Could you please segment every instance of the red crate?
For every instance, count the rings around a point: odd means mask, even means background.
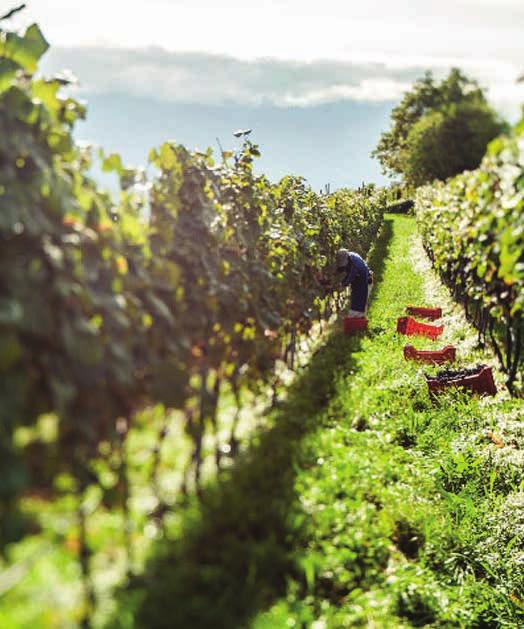
[[[456,358],[456,348],[450,345],[446,346],[440,350],[433,351],[427,350],[418,350],[411,345],[406,345],[404,348],[404,358],[407,360],[412,360],[425,363],[436,364],[442,364],[446,362],[454,362]]]
[[[476,394],[493,396],[497,393],[497,389],[493,379],[492,368],[486,365],[480,365],[477,373],[470,375],[460,376],[443,382],[436,377],[430,377],[426,375],[426,380],[428,384],[429,391],[432,396],[442,393],[452,388],[461,388]]]
[[[442,307],[436,307],[433,308],[429,307],[422,307],[408,306],[406,309],[407,314],[421,318],[432,320],[438,319],[442,317]]]
[[[368,327],[368,319],[365,317],[345,317],[343,323],[343,327],[345,335],[350,335],[355,334],[359,332],[365,332]]]
[[[436,326],[419,322],[409,316],[399,317],[397,321],[397,332],[409,336],[415,336],[415,335],[427,337],[433,340],[442,334],[445,326]]]

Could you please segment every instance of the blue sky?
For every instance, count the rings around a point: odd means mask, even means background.
[[[390,110],[413,81],[429,68],[439,77],[457,65],[487,88],[490,101],[505,115],[515,120],[524,96],[524,85],[515,82],[524,69],[524,2],[520,0],[420,0],[314,1],[281,0],[250,2],[246,0],[149,0],[145,2],[134,0],[33,0],[16,22],[17,27],[37,20],[53,47],[44,60],[43,68],[48,74],[68,67],[80,78],[76,94],[90,103],[88,119],[77,131],[81,138],[122,152],[126,160],[136,164],[143,162],[150,146],[171,138],[196,147],[214,145],[217,134],[226,147],[235,145],[231,133],[236,127],[253,126],[255,140],[261,143],[264,157],[260,165],[273,179],[289,172],[305,175],[315,188],[330,182],[332,186],[357,185],[362,179],[380,181],[379,168],[368,155],[386,125]]]

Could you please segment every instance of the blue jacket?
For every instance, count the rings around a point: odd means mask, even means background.
[[[345,287],[351,285],[351,309],[358,311],[365,312],[367,305],[369,287],[368,286],[369,268],[364,260],[357,253],[349,252],[349,261],[346,274],[342,280],[342,285]]]
[[[346,274],[342,280],[342,285],[345,287],[351,285],[356,282],[357,283],[364,282],[367,286],[369,272],[369,268],[364,260],[356,253],[350,251],[349,256],[350,260]]]

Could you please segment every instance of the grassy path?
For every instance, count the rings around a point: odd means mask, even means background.
[[[122,611],[114,621],[114,626],[231,628],[328,627],[519,627],[524,623],[524,497],[522,407],[502,394],[491,400],[470,399],[458,394],[435,405],[428,398],[421,368],[402,360],[403,340],[395,334],[395,321],[408,303],[443,302],[447,309],[445,342],[455,342],[465,365],[483,357],[474,347],[475,336],[427,268],[412,218],[389,217],[372,261],[378,280],[370,311],[370,333],[362,339],[346,339],[337,330],[293,385],[288,397],[273,414],[268,427],[234,468],[206,490],[202,504],[193,504],[184,516],[182,535],[160,545],[146,572],[122,596]],[[507,447],[497,448],[486,436],[487,428],[499,435]]]

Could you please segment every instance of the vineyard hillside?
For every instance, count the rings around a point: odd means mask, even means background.
[[[235,131],[239,149],[195,150],[171,140],[150,149],[143,168],[127,166],[119,154],[75,142],[78,123],[88,115],[88,106],[75,99],[70,75],[42,76],[38,67],[50,44],[36,23],[19,32],[8,28],[9,20],[24,9],[20,5],[0,19],[0,628],[43,628],[184,629],[392,627],[521,627],[524,623],[524,433],[523,415],[524,207],[524,123],[491,141],[479,168],[411,191],[402,185],[314,190],[296,173],[273,182],[254,168],[261,153],[250,128]],[[94,173],[101,171],[118,180],[118,195],[106,191]],[[369,296],[367,310],[354,312],[356,281]]]

